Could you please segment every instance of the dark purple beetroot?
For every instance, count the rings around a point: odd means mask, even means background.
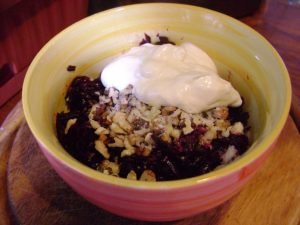
[[[185,153],[189,154],[189,152],[193,152],[198,147],[199,143],[199,137],[206,132],[207,129],[206,128],[202,126],[198,126],[190,133],[186,135],[181,135],[179,139],[172,145],[172,149],[174,150],[176,154]]]
[[[78,160],[88,165],[93,168],[96,168],[97,164],[103,159],[102,155],[97,152],[94,147],[94,141],[99,137],[94,133],[94,129],[90,125],[89,121],[87,120],[85,115],[81,115],[78,113],[70,112],[68,113],[58,113],[56,118],[57,130],[57,135],[60,142],[65,149],[74,157]],[[73,119],[75,118],[77,119],[76,123],[70,127],[67,133],[65,133],[65,128],[67,123],[69,119]]]
[[[160,36],[158,33],[157,36],[159,40],[158,41],[153,43],[150,36],[145,33],[144,36],[144,37],[140,43],[138,44],[141,45],[148,43],[151,43],[157,45],[170,44],[175,45],[175,43],[169,40],[169,38],[165,36]]]
[[[236,122],[241,122],[246,128],[246,126],[248,122],[249,117],[249,113],[244,111],[243,108],[244,102],[243,100],[243,104],[241,106],[237,107],[228,107],[229,109],[229,119],[232,124]]]
[[[153,44],[157,45],[170,44],[175,45],[175,43],[171,41],[170,41],[168,37],[164,36],[157,35],[157,36],[159,40],[160,41],[158,41]]]
[[[140,43],[138,44],[141,45],[148,43],[151,43],[151,37],[145,33],[144,36],[144,37]]]
[[[76,70],[76,66],[72,65],[70,65],[67,67],[67,71],[72,72]]]
[[[140,178],[141,175],[144,170],[147,169],[147,157],[141,156],[135,154],[133,155],[120,158],[120,162],[119,160],[120,166],[120,171],[119,175],[124,178],[126,178],[128,173],[132,170],[134,170],[137,175],[137,178]]]
[[[205,146],[201,145],[199,141],[199,137],[206,131],[206,128],[202,126],[198,126],[194,131],[189,134],[181,136],[175,143],[171,144],[162,141],[159,137],[155,136],[153,138],[156,144],[156,148],[152,152],[150,156],[146,167],[154,171],[157,177],[157,180],[168,180],[181,179],[195,176],[206,173],[212,170],[217,167],[221,163],[220,154],[218,149],[212,149]]]
[[[72,111],[82,111],[86,112],[91,108],[93,104],[99,102],[99,97],[100,93],[102,93],[104,89],[104,87],[101,82],[100,79],[97,78],[93,80],[86,76],[77,76],[71,83],[69,87],[65,98],[66,102],[67,105],[71,112]]]
[[[231,145],[236,146],[234,147],[238,150],[239,154],[243,154],[248,148],[249,144],[249,140],[247,136],[242,134],[238,135],[237,135],[231,134],[233,135],[230,135],[229,139],[230,139],[229,141]]]
[[[249,145],[249,140],[247,136],[243,134],[232,134],[228,137],[225,137],[217,139],[214,139],[212,142],[212,147],[218,151],[223,152],[231,145],[235,146],[239,153],[240,154],[244,153],[247,149]]]

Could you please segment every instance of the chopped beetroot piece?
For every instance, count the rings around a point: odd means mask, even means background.
[[[60,142],[67,151],[74,157],[78,160],[90,166],[96,162],[100,162],[103,158],[94,148],[94,143],[98,136],[94,134],[94,129],[90,125],[88,120],[87,120],[85,115],[80,115],[80,113],[75,113],[71,112],[69,113],[58,113],[56,119],[56,123],[57,135]],[[68,131],[66,133],[66,128],[67,122],[71,119],[76,119],[76,121],[73,125],[69,127]]]
[[[221,162],[219,151],[216,149],[211,149],[201,145],[198,141],[199,139],[199,135],[203,134],[207,129],[203,126],[198,126],[194,131],[187,135],[182,135],[175,144],[170,144],[163,141],[157,136],[152,137],[155,141],[157,147],[152,151],[151,155],[148,160],[148,168],[154,171],[157,176],[157,180],[169,180],[180,179],[194,176],[206,173],[216,168]]]
[[[244,153],[247,149],[249,145],[249,139],[246,135],[242,134],[232,134],[228,137],[226,137],[215,139],[212,142],[212,144],[213,148],[221,152],[225,151],[230,145],[232,145],[238,150],[239,154],[240,154]]]
[[[162,161],[162,165],[160,169],[163,170],[165,178],[166,179],[176,179],[176,177],[178,177],[180,173],[177,168],[176,163],[173,162],[175,161],[169,160],[171,159],[167,156],[165,156]]]
[[[72,65],[70,65],[67,67],[67,71],[71,72],[76,70],[76,66]]]
[[[144,36],[145,34],[145,36],[139,44],[140,45],[146,44],[147,43],[151,43],[157,45],[170,44],[175,45],[175,43],[169,40],[169,38],[165,36],[161,36],[158,34],[157,36],[159,40],[156,42],[152,43],[151,37],[145,33]]]
[[[235,134],[231,134],[233,135],[230,135],[229,139],[230,139],[229,141],[231,145],[236,146],[234,147],[238,150],[239,154],[243,154],[248,148],[249,144],[249,138],[245,135],[241,134],[237,135]]]
[[[145,33],[144,36],[145,36],[139,44],[140,45],[142,45],[147,43],[151,43],[151,37]]]
[[[139,156],[135,154],[134,155],[123,157],[120,158],[120,173],[119,175],[124,178],[126,178],[128,173],[132,170],[136,173],[138,178],[140,177],[142,173],[146,168],[147,158],[142,156]]]
[[[243,100],[243,104],[241,106],[237,107],[228,107],[229,109],[229,119],[232,124],[236,122],[240,122],[246,126],[249,118],[249,113],[244,111],[243,108],[244,102]]]
[[[170,41],[168,37],[164,36],[157,35],[157,36],[159,39],[159,41],[154,43],[157,45],[170,44],[175,45],[175,43],[171,41]]]
[[[222,152],[226,150],[229,146],[230,142],[229,144],[229,138],[225,137],[222,138],[214,139],[213,139],[211,144],[213,149],[215,149],[217,151]]]
[[[195,149],[199,144],[199,136],[205,133],[206,129],[206,128],[202,126],[199,126],[196,128],[190,133],[186,135],[181,135],[179,139],[174,143],[176,144],[172,146],[172,150],[173,149],[179,153],[186,152],[193,152]]]
[[[101,82],[99,78],[92,80],[86,76],[77,76],[71,83],[68,89],[65,99],[66,99],[66,103],[68,107],[71,111],[82,111],[86,112],[87,111],[91,108],[93,104],[97,103],[99,100],[99,95],[104,91],[104,87]]]

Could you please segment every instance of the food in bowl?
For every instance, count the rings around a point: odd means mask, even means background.
[[[150,36],[146,35],[140,45],[113,59],[103,70],[100,77],[93,79],[86,76],[77,76],[70,84],[65,98],[69,111],[58,113],[56,123],[58,139],[65,149],[78,160],[92,168],[106,174],[129,179],[149,181],[162,181],[188,178],[209,172],[234,160],[246,151],[249,145],[248,113],[244,111],[241,97],[228,81],[223,80],[217,73],[216,66],[208,55],[201,49],[190,43],[185,43],[177,46],[166,37],[158,36],[159,41],[152,45]],[[68,65],[68,71],[74,71],[76,67]]]

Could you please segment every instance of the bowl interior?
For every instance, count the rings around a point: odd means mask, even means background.
[[[291,95],[290,81],[285,66],[277,53],[265,39],[245,25],[227,16],[203,8],[173,4],[160,4],[144,4],[128,6],[105,11],[91,16],[71,26],[52,39],[39,53],[32,63],[27,73],[23,89],[23,102],[26,119],[34,135],[42,145],[46,146],[50,153],[63,160],[70,166],[102,179],[114,179],[93,171],[75,160],[63,149],[56,138],[55,129],[55,113],[64,108],[63,99],[67,85],[75,76],[85,74],[94,77],[98,76],[106,61],[110,57],[121,53],[131,47],[138,45],[146,33],[155,39],[157,34],[166,36],[176,43],[191,42],[205,50],[214,60],[221,75],[232,82],[246,101],[246,109],[250,114],[250,123],[252,130],[252,145],[248,152],[240,159],[220,170],[211,173],[219,174],[228,171],[241,166],[247,161],[252,160],[266,149],[278,135],[283,126],[288,114]],[[76,72],[70,72],[66,70],[68,65],[76,65]],[[209,175],[204,175],[196,179],[205,178]]]

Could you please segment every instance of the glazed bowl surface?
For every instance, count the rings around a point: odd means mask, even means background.
[[[22,99],[26,120],[43,153],[57,173],[77,192],[92,203],[115,214],[136,219],[152,221],[169,221],[192,216],[216,206],[226,201],[238,192],[254,174],[270,152],[287,119],[291,100],[291,89],[289,77],[286,67],[277,52],[261,35],[242,23],[230,17],[213,11],[198,7],[179,4],[163,3],[151,3],[127,6],[104,11],[79,21],[58,34],[43,47],[32,62],[27,72],[23,88]],[[199,176],[182,180],[158,182],[132,181],[103,174],[82,164],[76,160],[64,150],[58,141],[55,130],[55,114],[64,108],[64,96],[67,85],[74,77],[83,74],[87,74],[92,77],[97,77],[103,66],[108,58],[117,55],[138,44],[143,38],[145,33],[154,38],[158,35],[166,36],[177,44],[185,42],[192,42],[207,52],[212,58],[216,64],[219,72],[224,78],[230,80],[246,101],[245,106],[250,115],[251,137],[251,145],[248,151],[238,159],[226,166],[209,173]],[[68,65],[76,65],[76,72],[70,72],[66,70]]]

